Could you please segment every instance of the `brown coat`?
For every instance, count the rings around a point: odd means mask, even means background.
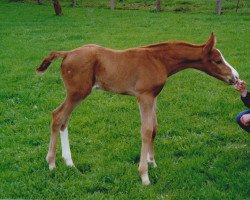
[[[149,183],[147,163],[151,163],[156,166],[154,158],[154,140],[157,130],[156,103],[156,97],[162,89],[167,78],[181,70],[191,67],[200,70],[225,82],[231,84],[236,82],[238,78],[238,74],[225,60],[219,50],[215,48],[215,38],[213,32],[209,39],[205,44],[199,45],[195,45],[187,43],[177,42],[162,43],[123,50],[115,50],[95,45],[88,45],[69,51],[57,51],[53,52],[47,57],[37,69],[37,73],[43,73],[48,67],[52,61],[58,57],[63,57],[61,68],[62,77],[67,91],[67,96],[62,105],[53,111],[52,124],[52,131],[49,151],[47,157],[50,169],[55,168],[55,161],[56,143],[58,132],[68,130],[66,129],[70,114],[78,103],[89,95],[92,89],[96,87],[110,92],[129,95],[136,96],[139,104],[142,124],[141,128],[142,146],[140,161],[139,170],[143,184],[148,185]],[[71,156],[66,156],[70,162],[65,161],[72,164]]]

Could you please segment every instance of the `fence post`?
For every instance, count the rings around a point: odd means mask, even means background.
[[[115,0],[110,0],[111,11],[112,10],[116,9],[115,8]]]
[[[61,6],[59,0],[53,0],[53,4],[56,15],[58,16],[62,15],[62,11]]]
[[[216,0],[217,2],[216,1],[217,5],[217,14],[220,15],[221,15],[222,7],[222,0]]]
[[[239,6],[239,1],[241,0],[238,0],[236,10],[237,13]]]
[[[160,0],[156,0],[156,11],[159,12],[161,11],[161,4]]]
[[[72,7],[76,7],[77,5],[77,0],[72,0]]]

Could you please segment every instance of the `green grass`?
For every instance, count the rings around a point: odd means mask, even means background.
[[[35,68],[51,50],[68,50],[90,42],[108,47],[121,49],[170,40],[181,40],[202,44],[209,36],[210,32],[214,31],[217,37],[217,47],[223,52],[225,57],[238,71],[243,79],[250,83],[250,57],[249,44],[250,18],[248,14],[230,12],[219,17],[210,12],[200,13],[177,13],[169,12],[155,13],[147,10],[141,11],[117,10],[112,13],[109,9],[90,7],[73,9],[69,7],[63,7],[64,16],[56,17],[51,6],[29,4],[0,2],[0,123],[1,127],[0,140],[0,198],[51,199],[175,199],[250,199],[250,163],[249,134],[241,130],[235,122],[235,115],[245,108],[240,100],[237,92],[223,83],[202,73],[192,70],[186,70],[170,77],[164,89],[158,97],[158,112],[159,130],[156,140],[156,160],[158,168],[149,170],[152,185],[148,187],[142,186],[137,172],[140,150],[140,120],[136,100],[132,97],[94,91],[73,113],[69,130],[72,154],[76,169],[67,168],[61,158],[60,143],[58,147],[56,171],[49,172],[45,157],[48,149],[51,113],[64,99],[65,93],[60,75],[60,61],[55,62],[46,74],[41,77],[35,76]]]

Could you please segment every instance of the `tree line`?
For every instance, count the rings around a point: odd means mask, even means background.
[[[56,15],[60,15],[62,14],[62,10],[61,5],[59,0],[52,0],[54,7],[54,8]],[[222,11],[222,0],[215,0],[216,6],[216,11],[218,15],[221,15]],[[162,10],[161,7],[161,0],[155,0],[155,8],[156,12],[160,12]],[[109,0],[110,2],[110,8],[111,10],[115,10],[116,4],[116,0]],[[78,0],[71,0],[71,3],[72,7],[76,7],[78,2],[76,1]],[[38,5],[39,4],[43,4],[43,0],[37,0]],[[237,5],[236,12],[237,12],[239,5],[239,1],[241,0],[237,0]]]

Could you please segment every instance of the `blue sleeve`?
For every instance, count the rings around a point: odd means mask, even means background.
[[[241,97],[241,99],[245,105],[246,106],[249,108],[250,108],[250,92],[247,92],[247,93],[246,97]]]

